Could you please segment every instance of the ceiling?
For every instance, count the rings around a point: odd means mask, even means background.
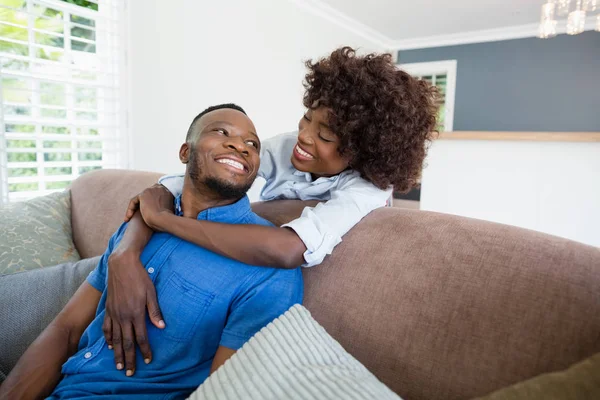
[[[450,34],[532,24],[539,22],[541,6],[544,0],[390,0],[320,0],[320,1],[384,36],[389,41],[396,42],[405,41],[411,39]]]

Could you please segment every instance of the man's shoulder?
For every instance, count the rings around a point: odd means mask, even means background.
[[[261,217],[257,214],[251,210],[246,214],[245,214],[243,222],[245,224],[250,224],[266,226],[274,227],[275,225],[269,221]]]

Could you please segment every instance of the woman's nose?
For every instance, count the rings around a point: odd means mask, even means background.
[[[314,139],[313,139],[311,134],[309,128],[305,128],[299,132],[298,137],[299,141],[304,144],[308,144],[309,145],[314,143]]]

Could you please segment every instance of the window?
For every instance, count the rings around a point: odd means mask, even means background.
[[[124,123],[126,119],[121,78],[123,72],[122,39],[123,0],[0,0],[0,125],[0,203],[28,198],[64,189],[79,175],[92,170],[109,167],[125,167],[125,144]]]
[[[437,87],[441,95],[441,99],[439,119],[439,130],[449,132],[453,130],[454,105],[456,81],[456,69],[457,65],[456,60],[405,64],[399,64],[400,68],[414,76],[428,81]]]

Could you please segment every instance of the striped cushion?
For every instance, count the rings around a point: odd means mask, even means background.
[[[273,399],[401,399],[382,383],[359,362],[344,350],[312,317],[308,309],[296,304],[284,314],[266,326],[252,338],[230,359],[201,385],[191,396],[192,400],[208,399],[215,400],[252,399],[260,400]]]

